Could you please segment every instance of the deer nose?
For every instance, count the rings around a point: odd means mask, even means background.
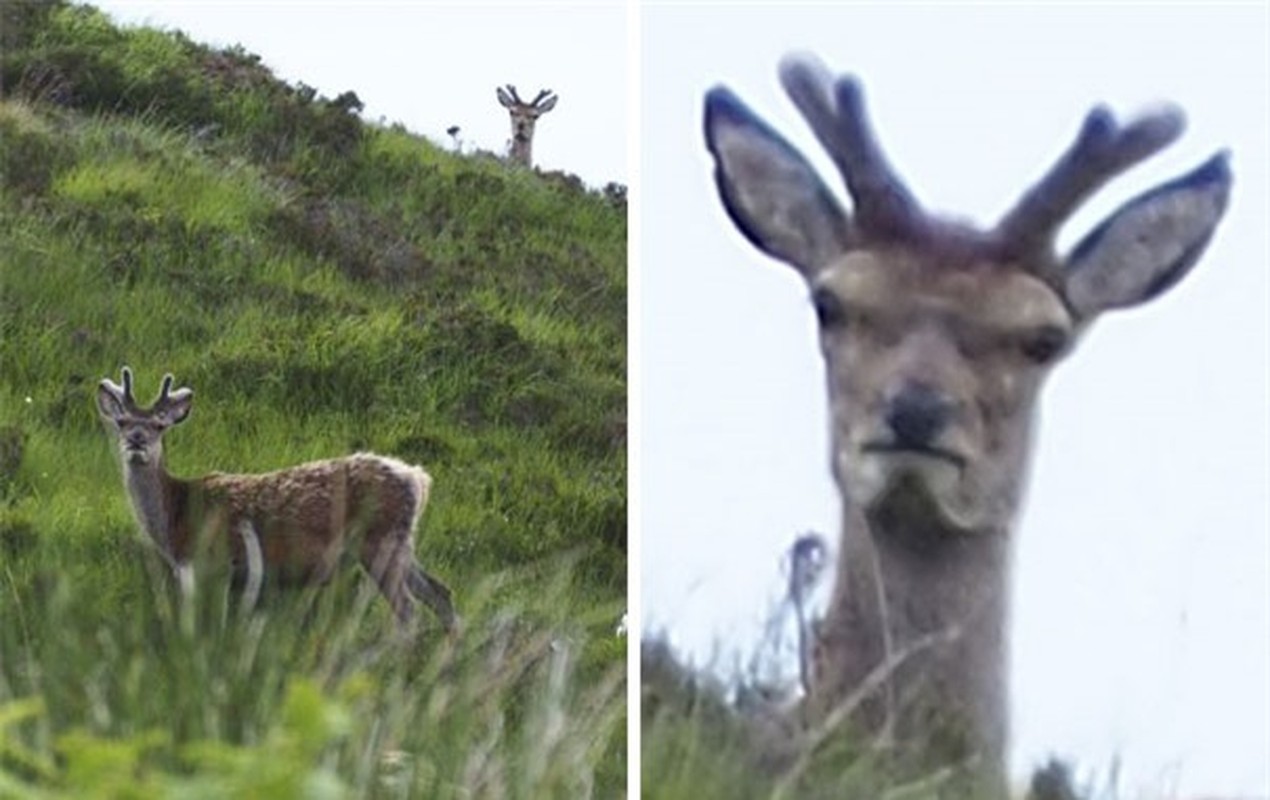
[[[943,391],[924,383],[907,383],[888,400],[885,415],[886,422],[894,435],[898,445],[920,448],[930,446],[948,424],[955,406],[954,401]]]

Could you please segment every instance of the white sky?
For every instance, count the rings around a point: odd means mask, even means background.
[[[546,5],[526,2],[478,3],[245,1],[207,0],[106,0],[92,3],[120,21],[183,30],[198,41],[219,45],[242,44],[287,81],[302,81],[329,98],[351,88],[365,104],[364,118],[399,123],[449,148],[453,143],[445,129],[458,124],[465,151],[478,148],[504,154],[510,135],[509,115],[496,101],[495,88],[511,82],[524,100],[531,100],[541,88],[550,88],[560,97],[556,108],[538,120],[533,147],[534,165],[576,173],[590,186],[601,186],[610,181],[626,182],[626,12],[622,1]]]
[[[701,132],[702,94],[724,82],[815,161],[831,187],[842,184],[777,83],[776,62],[788,50],[816,51],[833,69],[860,74],[882,144],[922,202],[988,224],[1071,142],[1087,109],[1102,100],[1123,116],[1155,100],[1172,100],[1187,110],[1191,124],[1181,142],[1111,186],[1069,224],[1060,243],[1069,244],[1127,197],[1195,166],[1221,147],[1231,147],[1236,180],[1232,205],[1204,259],[1184,283],[1151,305],[1105,317],[1047,385],[1029,493],[1017,537],[1013,635],[1013,721],[1016,773],[1055,752],[1106,772],[1118,755],[1127,796],[1270,796],[1270,568],[1268,564],[1270,257],[1267,252],[1268,50],[1266,5],[1155,5],[882,5],[839,7],[645,7],[642,32],[641,297],[640,509],[644,630],[669,629],[673,641],[700,659],[754,647],[769,599],[780,590],[780,554],[796,534],[810,528],[837,536],[839,509],[829,474],[824,382],[806,290],[795,271],[757,252],[734,230],[717,198]]]

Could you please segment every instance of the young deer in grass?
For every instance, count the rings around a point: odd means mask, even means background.
[[[724,87],[705,98],[705,132],[724,206],[742,233],[761,250],[795,267],[809,287],[826,368],[832,431],[832,469],[844,503],[835,591],[819,632],[809,707],[831,721],[847,714],[893,741],[902,757],[961,776],[952,796],[972,785],[975,796],[1005,796],[1007,732],[1006,626],[1013,523],[1022,492],[1037,394],[1045,378],[1101,312],[1147,302],[1179,282],[1201,255],[1227,205],[1231,177],[1224,152],[1187,174],[1128,201],[1066,255],[1056,253],[1055,233],[1083,201],[1112,178],[1165,147],[1180,134],[1184,121],[1179,110],[1158,110],[1121,126],[1104,107],[1091,111],[1071,148],[992,230],[983,231],[928,215],[888,165],[867,121],[859,84],[850,76],[835,78],[813,59],[784,60],[781,82],[844,178],[854,211],[848,215],[803,156]],[[856,691],[867,679],[877,689]]]
[[[532,166],[532,143],[536,121],[540,116],[549,112],[555,107],[558,97],[546,89],[540,91],[533,101],[527,103],[521,100],[514,86],[509,84],[505,87],[496,87],[496,95],[501,105],[508,109],[510,115],[512,130],[512,136],[509,155],[512,161],[527,167]]]
[[[124,481],[136,519],[184,584],[194,558],[206,549],[228,556],[235,575],[256,588],[265,574],[281,583],[322,584],[331,578],[345,552],[354,549],[361,564],[372,576],[403,627],[411,619],[416,599],[430,606],[448,632],[456,630],[458,622],[447,587],[422,569],[414,557],[413,531],[428,499],[431,478],[421,469],[387,457],[366,453],[309,463],[269,473],[246,475],[215,473],[189,480],[173,477],[166,469],[162,444],[164,432],[188,418],[194,393],[188,387],[172,391],[173,376],[165,375],[158,399],[150,408],[140,408],[134,399],[132,371],[122,367],[122,387],[105,378],[99,385],[96,404],[106,427],[116,435]]]

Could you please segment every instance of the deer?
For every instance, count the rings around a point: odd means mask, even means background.
[[[390,457],[367,453],[316,461],[261,474],[211,473],[191,480],[172,476],[166,468],[163,434],[189,417],[194,393],[188,386],[173,390],[173,375],[165,374],[157,400],[145,409],[134,398],[132,370],[122,367],[122,386],[107,378],[100,382],[96,397],[97,410],[114,443],[134,518],[186,590],[192,587],[193,561],[206,553],[228,559],[233,577],[246,583],[250,607],[265,576],[281,585],[321,585],[332,579],[344,555],[353,552],[389,604],[401,629],[410,623],[417,600],[434,611],[446,633],[456,633],[459,623],[448,587],[423,570],[415,558],[413,534],[429,496],[432,480],[424,470]]]
[[[532,166],[532,142],[537,119],[554,108],[559,97],[548,89],[541,90],[530,103],[522,101],[513,85],[509,84],[504,87],[496,87],[496,95],[500,104],[508,109],[511,121],[512,137],[510,144],[509,155],[512,162],[528,168]]]
[[[857,77],[834,74],[813,55],[790,55],[778,65],[782,86],[845,182],[852,209],[848,213],[803,154],[722,84],[707,91],[704,103],[704,136],[722,204],[735,228],[758,250],[794,268],[808,289],[825,370],[830,420],[830,468],[841,497],[842,515],[833,592],[816,632],[810,688],[800,707],[823,727],[846,721],[885,744],[896,780],[935,773],[948,778],[940,796],[1007,797],[1007,630],[1013,529],[1025,482],[1039,392],[1046,378],[1103,312],[1145,304],[1178,284],[1198,262],[1226,209],[1232,182],[1228,151],[1221,150],[1195,169],[1126,201],[1066,253],[1058,253],[1056,235],[1076,209],[1105,184],[1178,139],[1185,117],[1177,106],[1159,106],[1122,123],[1103,105],[1089,111],[1073,143],[994,226],[983,228],[926,211],[891,166],[874,133]]]

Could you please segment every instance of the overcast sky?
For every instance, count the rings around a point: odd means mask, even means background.
[[[200,42],[222,45],[241,43],[284,79],[308,83],[330,98],[352,89],[365,104],[366,119],[399,123],[449,147],[448,127],[458,124],[465,149],[479,148],[503,154],[510,135],[509,113],[496,102],[495,87],[511,82],[526,101],[546,87],[560,96],[556,108],[539,119],[533,146],[534,163],[546,169],[562,169],[579,175],[592,187],[612,181],[626,182],[626,10],[619,0],[570,5],[525,3],[313,2],[309,0],[254,2],[203,0],[107,0],[93,3],[121,21],[184,30]]]
[[[1160,99],[1180,103],[1191,121],[1183,140],[1102,192],[1065,230],[1059,244],[1071,243],[1125,199],[1230,147],[1236,179],[1232,205],[1204,259],[1185,282],[1157,302],[1103,318],[1047,384],[1029,492],[1017,534],[1013,623],[1013,723],[1016,773],[1054,751],[1106,771],[1118,756],[1128,796],[1270,796],[1270,656],[1267,386],[1270,332],[1267,237],[1267,17],[1264,5],[1153,5],[922,6],[645,8],[642,33],[641,448],[640,499],[645,630],[668,628],[673,641],[700,660],[754,646],[767,602],[780,590],[780,554],[797,533],[811,528],[837,536],[840,509],[829,473],[823,372],[804,284],[793,270],[757,252],[732,228],[716,195],[701,132],[702,94],[724,82],[819,165],[829,186],[842,184],[776,81],[777,60],[791,49],[816,51],[833,69],[859,74],[882,144],[923,203],[986,224],[993,222],[1070,142],[1090,105],[1105,101],[1121,116]]]

